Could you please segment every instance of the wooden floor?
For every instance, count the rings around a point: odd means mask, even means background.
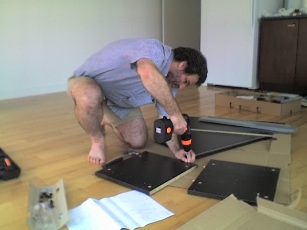
[[[90,197],[101,198],[115,195],[130,190],[123,187],[96,177],[94,174],[101,166],[88,164],[86,160],[90,145],[89,139],[75,120],[72,102],[64,92],[45,95],[0,101],[0,146],[18,163],[22,170],[21,177],[10,181],[0,181],[0,229],[29,229],[26,222],[28,198],[28,188],[30,182],[38,186],[45,186],[52,185],[62,178],[64,182],[68,206],[69,209],[75,207]],[[178,100],[183,113],[187,113],[191,116],[216,116],[221,117],[254,120],[284,122],[298,127],[307,122],[307,111],[300,112],[288,117],[276,117],[214,106],[214,94],[226,89],[201,87],[188,89],[179,93]],[[217,200],[188,195],[186,189],[167,187],[151,196],[155,200],[174,213],[175,215],[162,221],[148,225],[143,229],[175,229],[218,202]],[[292,162],[290,166],[291,190],[293,194],[298,188],[302,188],[302,198],[295,208],[307,213],[307,128],[300,129],[304,138],[295,138],[296,134],[293,134],[292,149]],[[111,130],[107,127],[106,143],[107,153],[119,153],[128,148],[113,135]],[[150,133],[156,114],[153,105],[148,105],[142,108]]]

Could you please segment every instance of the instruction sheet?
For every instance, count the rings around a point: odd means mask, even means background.
[[[102,229],[107,230],[124,229],[135,229],[139,227],[143,227],[148,224],[162,220],[173,215],[174,214],[159,204],[149,196],[136,190],[132,190],[112,197],[105,198],[98,200],[90,198],[85,201],[79,206],[69,211],[70,220],[67,224],[68,230],[80,230],[89,229],[97,230]]]

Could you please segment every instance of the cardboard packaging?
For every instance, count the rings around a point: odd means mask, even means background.
[[[286,94],[272,93],[261,93],[252,91],[244,90],[232,90],[227,92],[219,93],[215,94],[215,105],[220,106],[247,111],[253,112],[261,114],[266,114],[276,116],[288,116],[301,110],[301,97],[297,95]]]
[[[286,230],[307,229],[307,214],[291,209],[287,207],[261,198],[257,198],[257,208],[255,208],[242,201],[237,200],[236,196],[230,195],[230,196],[204,212],[185,224],[178,228],[178,230],[209,229],[218,229],[222,230],[239,229],[261,229],[280,230],[284,229]]]

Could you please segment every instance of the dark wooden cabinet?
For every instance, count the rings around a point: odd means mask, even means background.
[[[307,18],[303,19],[301,19],[299,23],[299,29],[298,42],[297,57],[296,68],[295,83],[298,85],[303,85],[307,88]]]
[[[261,19],[260,24],[259,50],[258,55],[258,77],[260,88],[261,90],[282,92],[302,94],[307,94],[307,17],[293,17],[291,18],[267,18]]]

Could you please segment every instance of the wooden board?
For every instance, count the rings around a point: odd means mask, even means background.
[[[280,168],[253,165],[216,160],[210,160],[209,162],[189,188],[188,191],[189,194],[196,195],[218,199],[223,199],[232,194],[236,196],[237,198],[246,202],[252,205],[256,205],[256,198],[259,197],[269,200],[274,201],[275,194],[279,176]]]
[[[198,165],[190,163],[188,164],[183,162],[177,159],[171,158],[146,151],[145,151],[137,155],[133,155],[126,159],[121,160],[107,166],[100,170],[95,173],[96,176],[106,179],[132,189],[134,189],[144,193],[148,195],[151,195],[160,190],[177,179],[181,177],[196,168]]]

